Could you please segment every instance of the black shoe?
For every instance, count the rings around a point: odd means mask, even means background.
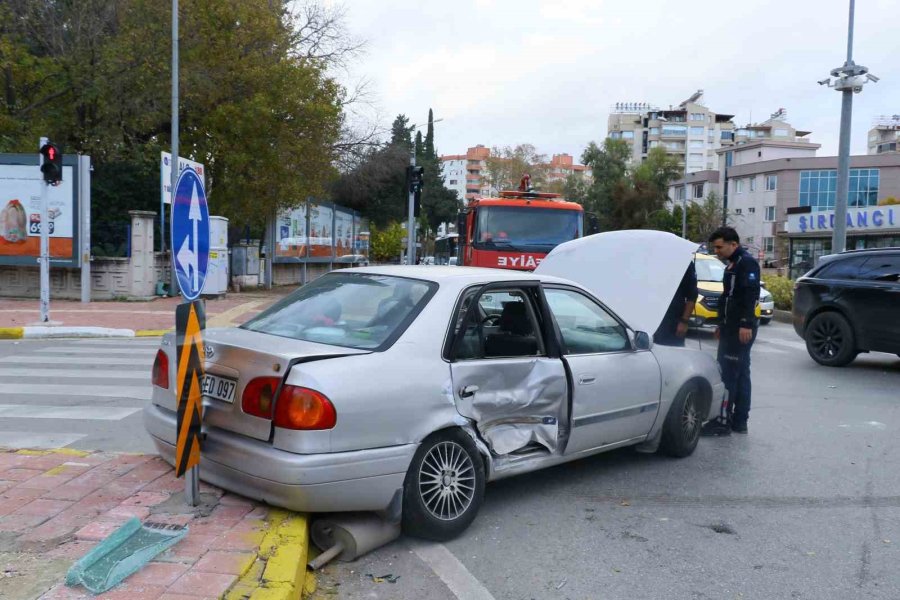
[[[706,437],[717,436],[731,436],[732,430],[727,424],[717,420],[713,420],[706,423],[701,430],[701,435]]]
[[[739,424],[733,423],[731,429],[734,433],[743,434],[748,434],[748,428],[747,423]]]

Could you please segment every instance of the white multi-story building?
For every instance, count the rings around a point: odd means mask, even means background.
[[[441,166],[446,188],[457,191],[459,198],[464,201],[479,195],[485,196],[490,195],[490,188],[484,176],[487,165],[487,160],[490,156],[490,149],[482,145],[477,145],[468,149],[466,154],[456,155],[445,155],[440,157]]]
[[[868,133],[868,155],[898,152],[898,142],[900,142],[900,115],[877,117],[874,121],[873,126]]]
[[[639,163],[645,159],[652,148],[661,147],[678,159],[686,173],[716,169],[716,151],[724,146],[731,146],[734,142],[734,130],[733,115],[713,113],[702,103],[703,91],[699,90],[678,106],[665,109],[646,103],[617,103],[612,107],[608,120],[608,137],[626,141],[630,146],[633,163]]]

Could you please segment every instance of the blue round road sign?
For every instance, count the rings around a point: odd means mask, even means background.
[[[202,180],[192,168],[188,167],[183,170],[177,181],[171,212],[171,245],[173,264],[181,292],[185,299],[192,301],[199,297],[203,289],[208,265],[210,239],[208,207]]]

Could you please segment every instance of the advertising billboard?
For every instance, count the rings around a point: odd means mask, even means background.
[[[321,204],[311,201],[309,204],[309,212],[310,234],[309,232],[310,253],[310,257],[332,259],[333,241],[334,210],[331,204]]]
[[[281,212],[276,220],[275,235],[276,239],[275,258],[306,258],[308,254],[308,244],[309,240],[306,229],[307,225],[307,204],[304,203],[298,207]]]
[[[21,264],[34,265],[36,257],[40,255],[41,188],[45,185],[35,157],[24,156],[19,160],[32,164],[0,164],[0,264]],[[53,262],[77,266],[77,238],[78,210],[76,195],[75,168],[69,164],[63,164],[63,180],[58,186],[49,186],[47,191],[49,226],[50,257]],[[67,158],[67,163],[76,158]]]
[[[335,212],[335,257],[338,259],[349,257],[354,254],[353,242],[354,240],[354,214],[337,210]]]

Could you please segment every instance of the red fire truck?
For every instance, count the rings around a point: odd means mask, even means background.
[[[457,225],[458,239],[458,265],[499,268],[530,271],[535,269],[544,257],[556,246],[562,243],[585,235],[585,212],[580,204],[563,200],[559,194],[522,191],[523,186],[517,191],[502,191],[497,198],[475,197],[468,202],[466,208],[459,213]],[[588,233],[595,233],[593,215],[589,215]]]

